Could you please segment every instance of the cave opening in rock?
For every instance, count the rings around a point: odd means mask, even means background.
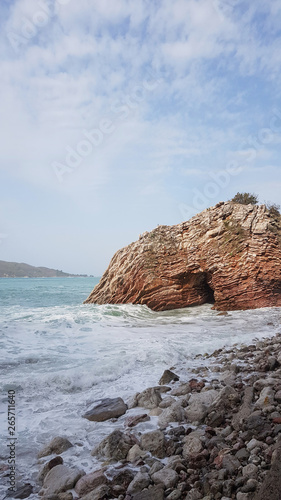
[[[210,286],[206,280],[205,283],[205,288],[207,297],[206,300],[207,303],[213,304],[215,303],[214,292],[214,291]]]

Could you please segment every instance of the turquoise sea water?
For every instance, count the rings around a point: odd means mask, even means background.
[[[193,357],[236,342],[250,343],[252,339],[272,335],[280,331],[281,310],[277,308],[232,312],[222,317],[208,304],[199,307],[156,313],[144,306],[124,305],[82,305],[98,280],[94,278],[21,278],[17,279],[0,279],[0,364],[1,386],[0,429],[1,442],[7,442],[7,391],[11,388],[16,392],[17,476],[19,482],[33,482],[39,467],[36,456],[39,449],[54,436],[63,435],[78,445],[64,456],[65,463],[71,466],[83,464],[84,470],[92,470],[99,466],[90,454],[92,447],[99,442],[104,435],[110,433],[112,423],[97,424],[82,418],[83,413],[96,400],[103,397],[123,397],[125,401],[136,392],[157,384],[164,369],[174,366],[184,382],[191,376],[190,370],[199,362]],[[6,489],[5,473],[0,473],[0,493]],[[8,459],[5,444],[0,456],[0,464]],[[37,493],[29,499],[39,498]],[[122,420],[115,425],[123,425]]]

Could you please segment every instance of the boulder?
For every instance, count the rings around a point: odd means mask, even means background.
[[[84,474],[81,470],[75,469],[71,469],[63,465],[57,465],[50,470],[46,476],[44,480],[42,493],[46,496],[50,496],[56,494],[58,494],[74,487],[77,482]]]
[[[66,438],[62,437],[56,437],[51,440],[49,444],[44,447],[38,454],[38,458],[41,458],[52,454],[56,454],[58,455],[62,453],[74,445]]]
[[[136,400],[136,406],[138,406],[142,407],[146,409],[152,409],[158,407],[159,404],[162,400],[159,389],[155,387],[151,387],[153,388],[148,388],[142,392],[137,395]]]
[[[150,482],[150,478],[147,472],[138,472],[132,481],[129,485],[126,493],[133,494],[143,490],[145,488],[149,486]]]
[[[165,489],[171,488],[175,486],[178,482],[179,478],[178,474],[172,469],[168,467],[165,467],[160,470],[152,475],[152,479],[155,484],[159,484],[160,485]]]
[[[191,432],[188,436],[184,438],[183,455],[184,459],[189,459],[199,454],[203,449],[203,445],[199,435],[197,431],[193,431],[195,432]]]
[[[159,385],[165,385],[173,381],[178,381],[179,379],[179,378],[176,374],[169,370],[165,370],[159,381]]]
[[[125,424],[128,427],[133,427],[139,424],[150,420],[150,418],[145,412],[144,414],[136,415],[131,416],[126,419]]]
[[[160,486],[154,486],[154,487],[144,490],[141,492],[134,494],[131,498],[131,500],[164,500],[164,492],[162,487]]]
[[[101,485],[96,488],[84,496],[79,499],[82,500],[99,500],[108,499],[108,498],[110,494],[110,488],[106,485]]]
[[[113,399],[108,398],[99,400],[95,402],[95,406],[88,410],[82,417],[92,421],[98,421],[98,422],[107,420],[113,418],[117,418],[127,412],[128,407],[124,402],[122,398],[118,397]]]
[[[106,469],[104,468],[91,473],[86,475],[85,475],[79,479],[75,486],[75,490],[78,495],[81,496],[85,495],[96,488],[102,485],[104,485],[108,483],[108,481],[104,473]]]
[[[164,458],[165,454],[165,437],[163,433],[159,430],[154,430],[156,431],[152,431],[142,434],[140,442],[141,442],[141,448],[144,450],[151,452],[152,455],[159,458]]]
[[[118,461],[124,459],[127,455],[131,447],[135,444],[133,439],[130,435],[123,433],[119,430],[114,430],[110,435],[103,439],[101,443],[92,450],[91,454],[100,458],[106,458]]]
[[[167,408],[165,408],[161,414],[158,419],[158,424],[160,428],[165,428],[171,422],[179,422],[179,423],[185,420],[185,416],[184,411],[180,402],[174,402],[172,405]]]
[[[134,462],[140,459],[140,458],[144,458],[147,454],[147,452],[141,450],[139,446],[136,443],[129,451],[127,456],[126,459],[129,462]]]
[[[270,405],[274,402],[274,392],[272,388],[273,387],[264,387],[261,392],[260,395],[259,399],[256,402],[256,406],[263,408]]]
[[[214,302],[214,308],[218,310],[252,309],[263,307],[281,306],[280,286],[281,282],[281,245],[280,241],[281,223],[265,206],[246,205],[230,202],[221,202],[214,206],[205,210],[188,221],[172,226],[160,226],[140,236],[139,240],[119,250],[112,258],[108,268],[85,302],[101,304],[123,303],[144,304],[156,311],[167,310],[202,304],[208,302]]]

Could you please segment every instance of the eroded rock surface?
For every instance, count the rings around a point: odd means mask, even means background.
[[[231,202],[222,202],[213,207],[205,210],[188,221],[174,226],[161,226],[140,236],[139,240],[116,252],[102,278],[85,302],[102,304],[107,303],[123,303],[144,304],[156,311],[172,309],[202,304],[208,302],[214,302],[214,307],[219,310],[251,309],[260,307],[281,306],[281,225],[279,216],[272,216],[264,205],[259,206],[235,204]]]

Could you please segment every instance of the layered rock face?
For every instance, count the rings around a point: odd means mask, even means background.
[[[152,231],[142,234],[137,241],[116,252],[100,281],[84,303],[111,304],[145,304],[153,310],[157,311],[173,309],[213,302],[215,309],[222,310],[248,309],[273,306],[281,306],[281,224],[279,216],[272,215],[264,205],[259,206],[235,204],[231,202],[222,202],[213,207],[205,210],[188,221],[174,226],[159,226]]]

